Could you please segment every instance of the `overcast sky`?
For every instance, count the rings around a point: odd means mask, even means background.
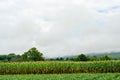
[[[69,55],[74,55],[82,53],[102,52],[119,51],[120,51],[120,0],[0,0],[0,54],[6,54],[11,53],[22,54],[26,51],[32,47],[36,47],[39,51],[43,53],[43,55],[47,57],[51,57]]]

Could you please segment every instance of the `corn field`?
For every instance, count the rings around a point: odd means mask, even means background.
[[[120,72],[120,61],[100,61],[84,62],[66,62],[62,61],[64,62],[60,61],[62,62],[52,61],[44,61],[42,62],[17,62],[5,63],[1,62],[0,65],[0,74],[52,74],[56,73],[54,74],[70,73],[116,73]]]

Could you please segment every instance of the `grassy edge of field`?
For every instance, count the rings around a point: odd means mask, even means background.
[[[95,74],[85,73],[79,74],[81,73],[77,74],[38,74],[34,75],[36,74],[32,74],[18,75],[0,75],[0,80],[59,80],[57,79],[62,80],[120,80],[120,73],[99,73]]]

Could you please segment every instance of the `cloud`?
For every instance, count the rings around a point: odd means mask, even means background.
[[[22,54],[25,51],[34,46],[38,48],[40,51],[44,53],[44,56],[50,57],[68,55],[73,55],[83,53],[99,52],[110,51],[118,51],[120,50],[120,46],[119,42],[120,40],[119,33],[120,35],[119,29],[120,22],[119,17],[120,12],[119,5],[120,1],[119,0],[113,1],[115,0],[103,0],[99,1],[93,0],[70,0],[68,3],[68,0],[19,0],[21,1],[15,0],[3,0],[5,1],[0,1],[0,41],[1,39],[0,46],[0,53],[3,54],[14,52],[18,54]]]

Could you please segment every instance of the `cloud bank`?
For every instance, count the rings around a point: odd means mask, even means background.
[[[116,51],[120,51],[120,36],[119,38],[120,32],[120,1],[118,0],[102,0],[98,1],[94,0],[45,0],[0,0],[0,54],[7,54],[13,52],[18,53],[16,54],[21,54],[32,47],[37,47],[39,51],[43,52],[45,57],[51,57],[69,55],[74,55],[82,53],[101,52]]]

